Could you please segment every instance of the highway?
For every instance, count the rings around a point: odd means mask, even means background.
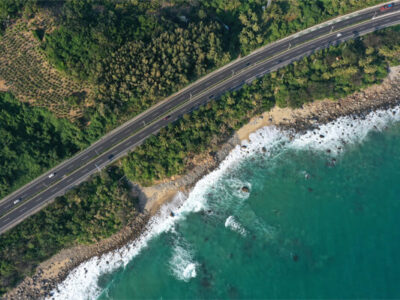
[[[140,144],[147,138],[156,133],[162,128],[178,119],[185,114],[231,90],[237,89],[259,77],[276,70],[308,55],[315,51],[385,27],[400,24],[400,2],[391,9],[383,12],[377,8],[367,9],[349,17],[340,17],[336,19],[281,40],[270,44],[245,57],[239,59],[197,81],[181,91],[164,100],[138,116],[114,130],[92,145],[26,185],[0,201],[0,233],[4,232],[41,209],[56,197],[62,195],[67,191],[85,180],[91,175],[123,156]],[[55,173],[54,177],[48,178],[51,173]],[[18,203],[14,204],[17,199],[21,199]]]

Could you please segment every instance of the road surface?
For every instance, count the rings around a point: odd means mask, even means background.
[[[266,46],[210,74],[170,97],[114,130],[82,152],[67,160],[0,201],[0,233],[4,232],[45,206],[56,197],[61,195],[107,165],[124,155],[140,144],[147,138],[156,133],[163,127],[203,104],[220,96],[225,92],[240,88],[244,83],[249,83],[256,78],[285,66],[315,51],[385,27],[400,24],[400,2],[393,8],[384,12],[380,12],[379,8],[368,9],[351,16],[340,17],[332,21],[319,25]],[[53,177],[49,178],[50,173],[56,173]],[[18,203],[14,203],[17,199],[21,199]]]

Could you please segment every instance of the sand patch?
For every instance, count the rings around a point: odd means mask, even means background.
[[[8,86],[6,85],[6,81],[2,79],[0,79],[0,92],[5,92],[9,90]]]
[[[326,99],[305,104],[300,108],[295,109],[287,108],[280,108],[276,106],[271,110],[251,119],[249,123],[245,125],[236,132],[240,140],[248,140],[250,134],[265,126],[273,125],[287,127],[298,127],[299,123],[312,125],[318,122],[328,122],[338,117],[360,112],[366,110],[372,110],[385,103],[389,103],[391,99],[397,100],[399,97],[400,66],[390,68],[389,76],[381,84],[373,85],[361,91],[335,101],[330,99]]]

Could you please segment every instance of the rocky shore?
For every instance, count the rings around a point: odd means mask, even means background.
[[[50,291],[54,289],[58,283],[65,279],[69,272],[78,265],[94,256],[99,256],[110,251],[117,249],[138,237],[143,230],[150,217],[156,213],[161,205],[171,200],[179,190],[187,194],[200,178],[215,169],[236,145],[240,145],[242,141],[249,138],[249,134],[265,126],[275,125],[284,129],[290,129],[300,132],[317,127],[321,124],[329,122],[339,117],[352,115],[356,117],[362,117],[372,111],[379,109],[388,109],[400,104],[400,67],[391,68],[390,74],[381,85],[375,85],[337,101],[327,100],[310,103],[299,109],[275,108],[251,120],[222,145],[219,151],[201,154],[191,161],[190,170],[185,175],[175,177],[169,180],[150,187],[143,187],[133,184],[133,190],[139,197],[143,213],[139,213],[133,221],[118,233],[93,245],[74,247],[70,249],[65,249],[38,267],[34,275],[25,279],[22,283],[5,295],[4,299],[36,299],[50,296]]]
[[[264,113],[260,116],[254,118],[246,125],[239,129],[237,133],[240,140],[248,139],[249,134],[263,127],[273,125],[277,126],[283,129],[289,129],[301,132],[318,127],[318,125],[330,122],[340,117],[347,116],[362,117],[373,111],[380,109],[388,109],[397,105],[400,103],[400,66],[390,68],[389,76],[380,84],[372,86],[341,99],[334,101],[328,99],[309,103],[298,109],[282,108],[275,107],[270,111]]]
[[[95,256],[99,256],[110,251],[120,248],[140,235],[148,221],[150,216],[146,211],[142,213],[138,213],[132,221],[120,231],[116,234],[95,244],[89,245],[82,245],[63,250],[48,260],[40,264],[33,276],[25,278],[19,285],[4,296],[4,299],[41,299],[51,296],[51,291],[56,288],[58,283],[63,281],[67,276],[70,271],[85,261]]]

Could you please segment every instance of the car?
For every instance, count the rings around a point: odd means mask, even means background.
[[[339,33],[338,32],[337,37],[341,37],[342,35],[343,34]]]
[[[215,95],[211,95],[210,94],[209,99],[212,99],[214,96]]]
[[[163,120],[167,120],[170,119],[171,115],[167,115],[167,116],[163,118]]]
[[[49,173],[48,178],[51,178],[55,176],[57,174],[54,172],[50,174]]]
[[[393,8],[394,4],[395,3],[392,3],[385,5],[380,8],[380,11],[383,11]]]
[[[110,154],[108,157],[109,160],[112,160],[114,158],[114,154]]]
[[[14,206],[15,205],[19,203],[22,199],[23,198],[19,198],[15,200],[14,200],[13,204],[14,202]]]

